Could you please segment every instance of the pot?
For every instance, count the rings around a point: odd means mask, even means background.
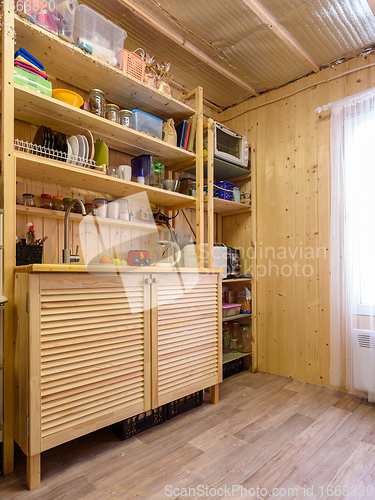
[[[141,266],[141,267],[154,265],[156,260],[155,256],[152,254],[147,250],[130,250],[128,253],[127,260],[127,264],[130,266]],[[153,258],[154,262],[151,262],[151,258]]]

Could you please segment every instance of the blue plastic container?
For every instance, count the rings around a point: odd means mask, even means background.
[[[229,182],[223,181],[218,181],[214,183],[214,197],[231,201],[233,200],[233,192],[234,184]]]

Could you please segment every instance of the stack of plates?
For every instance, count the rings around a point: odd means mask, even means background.
[[[68,158],[66,162],[86,167],[88,166],[87,160],[93,160],[95,151],[94,146],[94,141],[92,133],[87,129],[83,134],[79,134],[71,136],[68,140]]]

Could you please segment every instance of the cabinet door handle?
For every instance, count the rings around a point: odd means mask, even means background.
[[[146,278],[145,281],[146,284],[151,284],[152,282],[152,280],[150,278]]]
[[[158,283],[159,281],[159,279],[157,278],[153,278],[152,282],[153,280],[153,283]]]

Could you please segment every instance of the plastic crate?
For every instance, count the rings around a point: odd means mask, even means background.
[[[132,417],[120,422],[120,437],[123,441],[143,431],[160,424],[165,422],[166,418],[166,410],[165,405],[163,406],[140,414],[136,416]]]
[[[142,58],[138,55],[125,49],[123,49],[121,69],[127,74],[143,82],[144,82],[144,78],[145,72],[146,62],[142,60]]]
[[[147,113],[137,109],[132,109],[134,121],[134,129],[140,132],[143,132],[157,138],[162,139],[162,130],[163,120],[156,117]]]
[[[73,35],[74,41],[78,47],[87,52],[91,53],[100,59],[114,66],[121,66],[124,41],[127,35],[125,31],[96,12],[85,5],[79,5],[76,11]]]
[[[194,408],[203,405],[203,390],[202,390],[167,404],[166,407],[166,416],[167,420],[169,420],[176,416],[181,414]]]
[[[16,266],[28,265],[31,264],[42,263],[43,249],[43,245],[28,245],[16,244]]]
[[[219,181],[214,183],[214,197],[222,199],[224,199],[232,201],[233,197],[233,192],[234,184],[226,181]]]
[[[223,364],[223,379],[224,379],[235,374],[239,373],[244,370],[243,358],[239,358],[241,359],[236,359],[227,363]]]

